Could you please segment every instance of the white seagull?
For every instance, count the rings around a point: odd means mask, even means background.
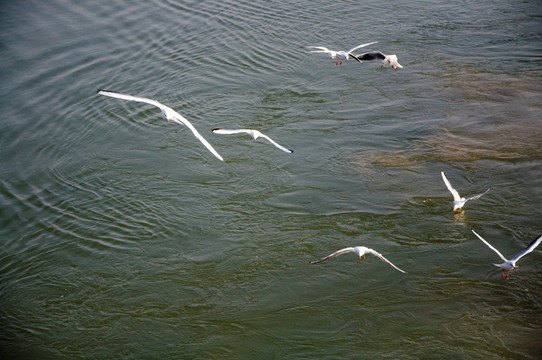
[[[214,149],[211,145],[196,129],[189,121],[174,110],[169,107],[162,104],[156,101],[151,99],[123,94],[117,92],[105,90],[98,90],[97,92],[102,95],[108,96],[121,99],[146,103],[153,105],[161,109],[162,115],[166,121],[173,121],[178,123],[183,124],[189,128],[193,133],[207,148],[212,154],[222,161],[224,161],[220,154]]]
[[[371,254],[379,258],[397,270],[405,274],[408,273],[400,269],[388,260],[382,255],[374,250],[363,246],[357,246],[355,247],[348,247],[337,251],[319,260],[311,262],[311,264],[317,264],[327,260],[346,253],[353,252],[357,254],[359,259],[363,256],[364,259],[366,259],[365,254]]]
[[[344,61],[348,62],[350,56],[359,61],[352,53],[354,51],[360,48],[377,43],[377,41],[372,42],[359,45],[349,50],[345,51],[339,51],[331,50],[325,47],[321,46],[309,46],[309,48],[314,48],[319,50],[312,50],[309,52],[318,53],[327,53],[331,59],[336,60],[336,65],[342,64],[344,59]]]
[[[485,240],[478,234],[473,230],[471,231],[491,249],[496,252],[499,256],[504,262],[501,264],[494,264],[494,265],[503,269],[502,276],[503,279],[508,279],[508,274],[511,269],[516,269],[514,268],[519,267],[515,265],[517,261],[527,254],[533,251],[542,241],[542,236],[538,237],[537,239],[533,241],[522,251],[516,254],[513,258],[509,260],[504,257],[500,252]],[[504,274],[506,270],[506,275]]]
[[[446,177],[444,173],[444,172],[441,171],[442,178],[448,189],[452,194],[454,199],[453,206],[453,211],[458,213],[468,200],[475,200],[479,198],[488,192],[490,189],[486,190],[485,192],[469,198],[464,198],[460,196],[456,189],[454,189]]]
[[[382,63],[381,68],[385,66],[386,64],[390,64],[392,68],[396,70],[404,67],[398,63],[398,60],[396,54],[390,55],[386,55],[380,52],[371,52],[358,55],[352,55],[355,59],[361,62],[363,61],[367,61],[380,60]]]
[[[249,129],[226,129],[216,128],[211,131],[217,134],[224,134],[228,135],[231,134],[246,133],[250,135],[255,141],[260,137],[267,139],[273,145],[285,152],[289,153],[293,153],[293,150],[292,150],[280,145],[273,140],[269,137],[257,130]]]

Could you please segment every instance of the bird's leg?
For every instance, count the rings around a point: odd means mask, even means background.
[[[366,255],[364,253],[363,257],[365,261],[366,259]]]
[[[509,271],[508,269],[506,272],[505,280],[506,279],[508,279]]]

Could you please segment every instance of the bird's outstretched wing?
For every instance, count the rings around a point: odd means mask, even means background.
[[[170,114],[172,120],[177,122],[183,124],[189,128],[193,133],[207,148],[212,154],[216,156],[219,160],[224,161],[218,152],[212,147],[210,143],[205,139],[201,135],[190,122],[181,115],[169,107],[151,99],[129,95],[107,90],[98,90],[97,92],[102,95],[108,96],[125,100],[132,101],[147,103],[155,106],[161,109],[165,113]]]
[[[309,46],[309,48],[319,49],[317,50],[310,50],[310,52],[323,52],[332,54],[336,53],[336,51],[328,49],[328,48],[321,46]]]
[[[368,252],[377,257],[391,266],[397,270],[403,273],[407,274],[407,272],[402,270],[396,266],[384,257],[384,256],[372,249],[367,249],[367,253]]]
[[[100,94],[111,97],[118,98],[130,101],[142,102],[150,104],[158,107],[163,110],[166,106],[154,100],[147,98],[134,96],[120,93],[113,91],[105,90],[101,89],[96,92]]]
[[[357,57],[357,56],[350,53],[348,55],[352,58],[361,63],[363,62]]]
[[[487,189],[486,191],[480,194],[467,198],[465,201],[466,202],[470,200],[475,200],[479,198],[488,192],[491,189]]]
[[[266,139],[272,144],[283,151],[289,153],[293,153],[293,150],[287,148],[277,143],[269,137],[266,135],[259,133],[261,134],[260,136]]]
[[[371,42],[359,45],[355,47],[354,47],[347,51],[347,53],[350,53],[360,48],[364,47],[377,43],[377,41],[373,41],[375,42]]]
[[[447,187],[450,192],[452,193],[454,200],[458,201],[462,199],[461,198],[458,192],[452,186],[445,175],[443,171],[441,171],[441,173],[443,180]]]
[[[510,261],[517,261],[522,257],[527,254],[533,251],[542,241],[542,234],[541,236],[533,241],[522,251],[515,255],[513,259]]]
[[[212,146],[197,130],[188,120],[174,110],[170,109],[174,114],[174,116],[171,120],[176,120],[188,127],[193,133],[208,150],[220,160],[223,161],[225,160],[222,157]]]
[[[250,134],[250,130],[246,129],[228,129],[214,128],[216,129],[212,129],[212,132],[219,134],[232,134],[245,133]]]
[[[383,53],[379,52],[368,52],[370,53],[366,53],[357,55],[356,56],[359,60],[366,61],[380,60],[384,60],[387,58],[386,57]]]
[[[477,233],[473,230],[471,231],[482,241],[491,249],[498,254],[501,259],[506,262],[508,261],[501,253],[484,239]]]
[[[327,260],[346,253],[351,252],[355,252],[355,248],[353,247],[348,247],[343,249],[342,249],[335,252],[319,260],[311,262],[311,264],[317,264]]]

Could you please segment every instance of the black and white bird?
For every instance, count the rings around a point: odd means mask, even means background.
[[[362,54],[356,55],[351,56],[360,62],[367,61],[373,61],[378,60],[382,62],[381,68],[385,66],[386,64],[390,64],[391,67],[396,70],[399,68],[403,68],[403,66],[398,63],[398,59],[395,54],[391,55],[386,55],[381,52],[370,52]]]
[[[453,211],[455,212],[459,212],[465,204],[466,202],[471,200],[475,200],[479,198],[488,192],[490,189],[486,190],[485,192],[469,198],[465,198],[460,196],[456,189],[454,189],[443,172],[441,170],[441,175],[445,184],[450,192],[452,193],[454,199],[453,204]]]
[[[342,65],[343,61],[348,62],[350,56],[358,61],[360,61],[353,55],[353,51],[354,51],[360,48],[365,47],[377,43],[377,41],[373,42],[362,44],[352,48],[346,51],[340,50],[331,50],[325,47],[321,46],[309,46],[309,48],[314,48],[318,50],[312,50],[309,52],[316,53],[324,53],[328,54],[331,59],[336,61],[336,65]]]
[[[172,121],[187,126],[192,132],[203,144],[210,152],[220,160],[224,161],[222,157],[211,145],[197,130],[188,120],[171,108],[160,103],[154,100],[142,97],[138,97],[130,95],[122,94],[117,92],[106,90],[98,90],[97,92],[102,95],[121,99],[131,101],[141,102],[153,105],[161,109],[162,115],[166,121]]]
[[[249,129],[226,129],[216,128],[211,131],[217,134],[224,134],[228,135],[233,134],[246,133],[250,135],[255,142],[260,137],[266,139],[272,144],[281,150],[288,153],[293,153],[293,150],[287,148],[279,144],[266,135],[257,130]]]
[[[508,279],[508,274],[511,269],[517,268],[516,262],[520,260],[522,257],[531,252],[542,242],[542,235],[533,241],[522,251],[516,254],[513,258],[509,260],[504,257],[499,251],[490,244],[477,233],[473,229],[472,231],[474,234],[500,257],[504,262],[500,264],[493,264],[496,266],[502,268],[503,272],[502,273],[502,279]]]
[[[348,247],[337,251],[319,260],[311,262],[311,264],[317,264],[327,260],[346,253],[353,252],[357,254],[360,260],[362,256],[365,260],[365,254],[371,254],[377,257],[391,266],[402,273],[407,274],[407,272],[402,270],[396,266],[388,260],[382,255],[374,250],[363,246],[357,246],[355,247]]]

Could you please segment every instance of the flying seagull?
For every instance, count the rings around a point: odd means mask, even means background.
[[[488,192],[490,189],[486,190],[485,192],[469,198],[465,198],[461,197],[457,191],[453,188],[443,172],[441,171],[442,178],[448,189],[452,194],[454,199],[453,206],[453,211],[458,213],[468,200],[475,200],[479,198]]]
[[[321,46],[309,46],[309,48],[314,48],[318,50],[312,50],[309,52],[318,53],[327,53],[332,60],[336,60],[336,65],[342,65],[344,59],[344,61],[348,62],[349,56],[359,61],[352,53],[354,51],[360,48],[377,43],[377,41],[372,42],[359,45],[349,50],[345,51],[339,51],[331,50],[325,47]]]
[[[102,95],[113,97],[130,101],[134,101],[146,103],[153,105],[161,109],[163,118],[169,122],[170,120],[178,123],[183,124],[189,128],[193,133],[207,148],[212,154],[216,156],[219,160],[224,161],[220,154],[214,149],[211,145],[196,129],[189,121],[174,110],[169,107],[162,104],[156,101],[151,99],[123,94],[117,92],[105,90],[98,90],[97,92]]]
[[[355,247],[348,247],[337,251],[319,260],[311,262],[311,264],[317,264],[327,260],[335,257],[349,252],[353,252],[357,254],[359,259],[363,256],[364,260],[366,254],[371,254],[379,258],[397,270],[405,274],[408,273],[400,269],[393,264],[389,261],[382,255],[374,250],[363,246],[357,246]]]
[[[396,70],[404,67],[398,63],[398,60],[396,54],[390,55],[386,55],[380,52],[371,52],[358,55],[352,55],[355,59],[359,61],[359,62],[366,61],[380,60],[382,63],[381,68],[385,66],[386,64],[390,64],[392,68]]]
[[[285,152],[289,153],[293,153],[293,150],[292,150],[280,145],[273,140],[269,137],[257,130],[249,129],[226,129],[216,128],[211,131],[217,134],[224,134],[228,135],[231,134],[246,133],[250,135],[255,141],[260,137],[267,139],[273,145]]]
[[[498,254],[500,258],[504,261],[502,264],[494,264],[494,265],[503,269],[502,276],[503,279],[508,279],[508,274],[511,269],[516,269],[514,268],[519,267],[515,265],[517,261],[527,254],[533,251],[542,241],[542,235],[535,240],[530,243],[524,250],[516,254],[513,258],[509,260],[504,257],[500,252],[485,240],[478,234],[473,230],[471,231],[491,249]],[[506,270],[506,275],[504,274]]]

